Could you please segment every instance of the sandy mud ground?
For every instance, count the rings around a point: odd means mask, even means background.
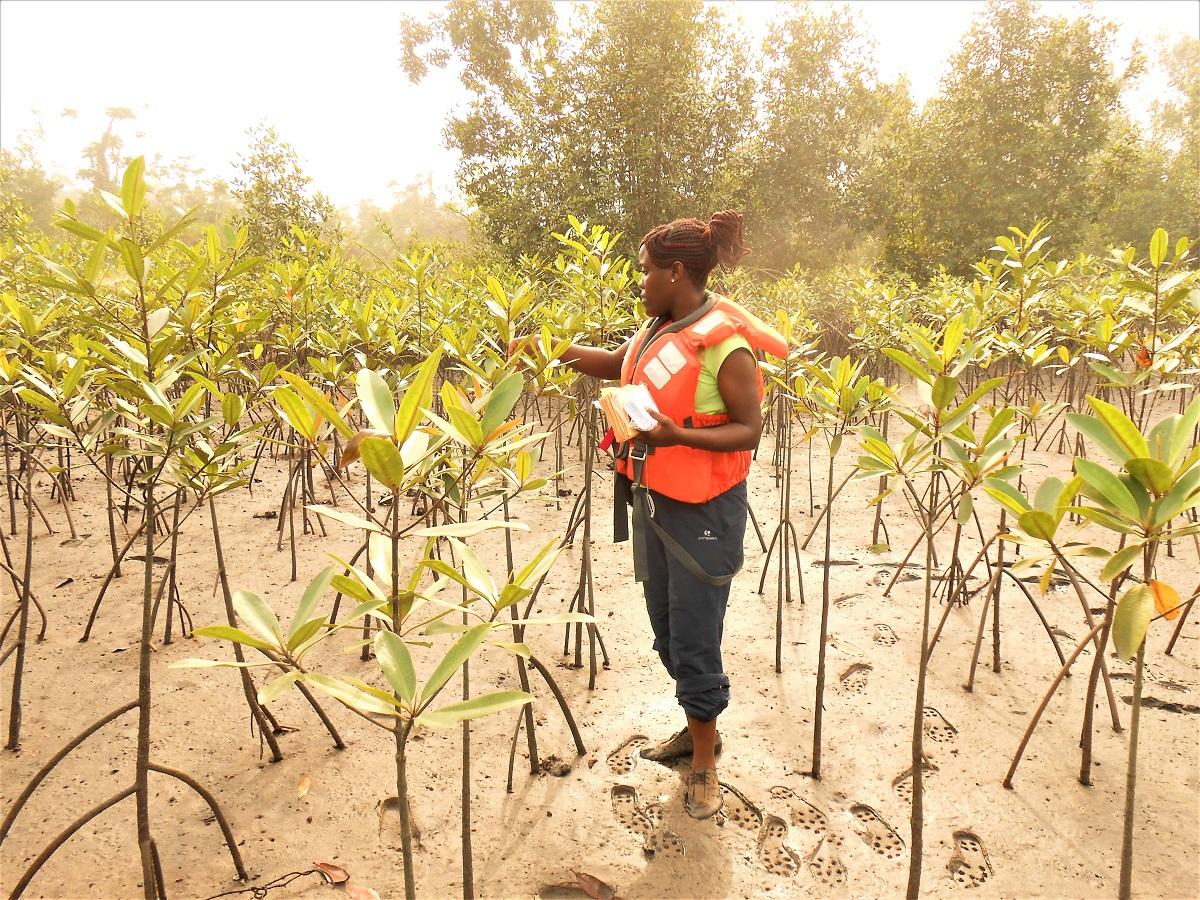
[[[612,546],[607,472],[597,474],[593,538],[597,619],[611,662],[589,692],[585,639],[581,671],[563,654],[563,626],[529,629],[528,641],[568,695],[589,752],[577,758],[565,724],[543,683],[535,679],[538,751],[559,774],[530,775],[524,736],[518,742],[514,792],[504,791],[515,712],[474,723],[472,797],[476,892],[480,897],[581,896],[571,870],[592,874],[624,897],[900,896],[906,883],[911,787],[907,780],[923,589],[914,569],[884,598],[882,586],[917,533],[909,514],[894,504],[888,511],[891,552],[869,551],[873,483],[851,483],[835,506],[823,779],[808,778],[820,607],[820,533],[800,556],[805,592],[784,611],[782,675],[774,672],[775,566],[762,596],[755,592],[766,559],[752,528],[746,536],[747,563],[732,590],[723,648],[734,699],[721,723],[726,810],[716,821],[693,822],[681,806],[685,771],[637,759],[636,747],[681,727],[681,714],[654,652],[627,545]],[[974,693],[964,692],[981,601],[952,611],[932,658],[924,723],[928,759],[923,893],[928,896],[1112,897],[1117,893],[1127,735],[1113,733],[1102,691],[1096,704],[1095,786],[1080,786],[1078,742],[1090,649],[1053,699],[1009,791],[1000,784],[1030,714],[1060,665],[1046,633],[1015,584],[1005,584],[999,673],[993,672],[991,639],[986,637]],[[294,691],[275,703],[285,760],[266,762],[232,670],[167,669],[168,663],[190,656],[233,658],[226,643],[177,639],[154,654],[153,758],[198,777],[222,803],[256,885],[328,860],[383,897],[404,895],[390,738],[333,703],[326,704],[348,747],[338,752],[309,708]],[[36,531],[34,589],[50,616],[46,640],[29,646],[22,750],[0,755],[0,806],[6,811],[27,781],[56,749],[102,714],[135,697],[141,577],[135,562],[109,591],[90,642],[77,642],[110,561],[100,482],[81,468],[74,511],[84,541]],[[1171,658],[1162,654],[1172,626],[1156,622],[1149,637],[1138,790],[1135,895],[1194,898],[1200,883],[1200,615],[1192,616]],[[300,581],[289,584],[289,553],[276,551],[275,520],[286,461],[264,462],[253,497],[240,490],[219,501],[232,584],[260,592],[285,616],[294,609],[306,580],[328,563],[324,552],[352,553],[357,540],[347,527],[329,521],[329,537],[299,536]],[[82,746],[39,788],[1,850],[0,889],[8,893],[43,845],[82,812],[131,783],[136,718],[127,715]],[[413,810],[420,832],[415,878],[423,897],[461,897],[459,732],[426,732],[411,748]],[[152,817],[171,896],[206,897],[240,888],[218,829],[196,797],[173,780],[151,775]],[[79,832],[37,876],[27,897],[140,897],[133,801],[125,801]],[[188,518],[179,552],[182,595],[196,625],[223,621],[206,512]],[[518,541],[518,560],[563,529],[573,499],[524,498],[512,511],[532,526]],[[751,503],[768,539],[779,516],[768,435],[751,476]],[[540,596],[540,613],[564,612],[577,583],[581,545],[563,554]],[[1059,589],[1040,602],[1067,653],[1085,631],[1075,594]],[[517,687],[513,658],[491,652],[472,665],[472,687]],[[1177,546],[1158,576],[1190,594],[1200,566],[1193,546]],[[332,645],[319,661],[325,671],[378,679],[376,667]],[[806,450],[799,449],[792,509],[801,540],[809,529]],[[335,897],[346,893],[307,876],[268,896]],[[1109,658],[1122,722],[1129,717],[1130,667]],[[1031,454],[1034,481],[1068,468],[1068,458]],[[65,523],[43,486],[38,496],[57,530]],[[855,455],[848,446],[840,458],[839,482]],[[575,493],[583,481],[577,466],[564,482]],[[5,722],[12,667],[3,670]],[[824,452],[816,448],[812,471],[825,472]],[[980,545],[969,538],[961,556],[972,558]]]

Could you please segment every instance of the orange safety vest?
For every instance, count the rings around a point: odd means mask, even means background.
[[[703,428],[729,423],[728,414],[702,414],[695,411],[695,395],[702,366],[698,352],[740,333],[755,351],[761,350],[782,359],[788,355],[787,341],[773,328],[729,299],[710,293],[699,309],[683,319],[656,329],[659,319],[649,320],[633,337],[622,364],[621,384],[645,384],[661,413],[682,427]],[[619,472],[648,488],[679,501],[691,503],[707,502],[745,479],[749,471],[751,451],[717,452],[678,445],[666,447],[645,448],[646,456],[639,473],[629,447],[624,446],[616,461]],[[763,399],[762,373],[758,374],[759,401]]]

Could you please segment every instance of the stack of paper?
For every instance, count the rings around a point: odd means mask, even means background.
[[[597,406],[604,412],[608,422],[618,440],[623,442],[631,439],[640,431],[650,431],[658,424],[649,411],[657,411],[657,407],[647,388],[642,384],[602,388]]]

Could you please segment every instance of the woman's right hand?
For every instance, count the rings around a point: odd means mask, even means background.
[[[521,337],[513,338],[508,342],[507,353],[508,358],[511,359],[521,354],[532,346],[537,347],[540,342],[538,335],[527,335]]]

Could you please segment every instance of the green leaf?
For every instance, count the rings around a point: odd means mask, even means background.
[[[430,405],[432,398],[432,385],[442,358],[442,350],[439,348],[421,365],[402,398],[393,420],[393,434],[401,445],[408,440],[420,421],[422,410]]]
[[[416,699],[416,674],[410,654],[403,640],[393,632],[384,630],[377,633],[374,642],[374,647],[377,660],[389,683],[399,696],[406,702],[411,704]]]
[[[430,676],[420,694],[420,700],[417,705],[423,707],[433,700],[453,675],[472,655],[493,627],[489,622],[472,627],[457,641],[451,647]]]
[[[1053,514],[1057,507],[1057,501],[1063,489],[1063,482],[1056,477],[1048,477],[1042,484],[1037,491],[1033,505],[1036,509]]]
[[[145,161],[143,156],[139,156],[130,162],[123,176],[121,201],[123,209],[131,220],[137,218],[143,208],[146,191],[144,176]]]
[[[1098,419],[1084,414],[1074,413],[1068,413],[1066,417],[1071,425],[1085,437],[1091,440],[1114,461],[1122,464],[1133,455],[1124,449],[1103,424]]]
[[[392,434],[396,421],[396,411],[390,389],[382,377],[372,370],[363,368],[359,371],[356,380],[356,391],[362,408],[373,428],[386,434]]]
[[[404,468],[400,453],[389,437],[369,436],[364,439],[360,446],[361,459],[368,470],[381,484],[395,490],[404,482]]]
[[[251,591],[239,590],[233,594],[233,606],[239,617],[264,639],[274,642],[274,647],[280,647],[284,641],[279,622],[273,610],[261,597]]]
[[[913,375],[920,381],[927,384],[931,384],[933,380],[928,370],[912,356],[905,352],[894,348],[884,348],[882,352],[891,359]]]
[[[118,250],[127,272],[139,285],[144,281],[145,276],[144,265],[144,259],[140,247],[132,241],[126,238],[121,238],[118,243]]]
[[[1200,493],[1196,492],[1200,484],[1200,467],[1192,469],[1181,477],[1167,495],[1157,502],[1152,524],[1155,527],[1161,527],[1185,510],[1200,503]]]
[[[1165,461],[1172,466],[1177,466],[1186,449],[1191,445],[1192,435],[1200,419],[1200,397],[1196,397],[1187,407],[1177,423]]]
[[[257,662],[240,662],[232,660],[216,660],[196,658],[185,658],[168,664],[167,669],[208,668],[258,668],[275,667],[275,663],[269,660],[264,660]]]
[[[1080,457],[1075,457],[1075,470],[1084,479],[1085,483],[1099,494],[1110,504],[1134,522],[1140,521],[1141,517],[1137,502],[1118,476],[1098,464]]]
[[[324,394],[303,378],[291,372],[283,372],[279,374],[286,380],[303,400],[335,428],[347,439],[354,437],[354,431],[339,412]]]
[[[311,442],[316,439],[316,424],[308,409],[298,395],[288,387],[278,386],[272,392],[272,399],[286,422],[302,436]]]
[[[1048,541],[1052,540],[1056,532],[1057,524],[1053,515],[1038,509],[1032,509],[1020,514],[1018,521],[1021,529],[1034,538]]]
[[[459,551],[462,569],[471,589],[494,606],[496,601],[496,586],[486,567],[475,552],[468,546],[460,541],[456,541]]]
[[[223,420],[228,427],[236,427],[241,418],[244,413],[245,407],[245,403],[241,396],[231,391],[224,394],[221,401],[222,415]]]
[[[254,636],[241,629],[226,625],[214,625],[194,629],[193,634],[197,636],[230,641],[252,647],[261,650],[279,650],[278,646]]]
[[[485,438],[497,427],[507,421],[524,387],[524,377],[518,372],[513,372],[505,377],[493,388],[486,401],[481,422],[481,429]]]
[[[362,603],[369,603],[375,600],[372,594],[360,579],[336,573],[331,580],[332,587],[337,591]]]
[[[519,643],[496,641],[487,641],[487,646],[502,649],[528,660],[533,654],[526,643]]]
[[[968,523],[972,517],[974,506],[973,499],[971,494],[968,490],[960,498],[956,514],[956,522],[961,525]]]
[[[1113,617],[1112,628],[1113,643],[1119,657],[1124,660],[1132,659],[1136,654],[1144,639],[1151,619],[1154,613],[1154,594],[1147,585],[1139,584],[1127,590],[1118,601]]]
[[[336,520],[357,529],[379,532],[383,530],[377,524],[352,513],[318,504],[309,504],[306,508],[322,516]]]
[[[1142,554],[1143,542],[1135,542],[1113,553],[1103,567],[1100,576],[1101,581],[1111,582],[1128,569]]]
[[[1173,473],[1167,464],[1157,459],[1140,457],[1128,460],[1125,464],[1126,471],[1132,476],[1144,487],[1156,496],[1161,496],[1169,492],[1174,483]]]
[[[1019,516],[1029,510],[1030,506],[1026,498],[1012,485],[1004,481],[994,478],[987,478],[984,483],[984,489],[992,497],[1015,514]]]
[[[1097,398],[1088,396],[1087,400],[1101,421],[1117,443],[1132,457],[1150,457],[1147,441],[1128,416],[1115,407]]]
[[[394,717],[397,711],[392,705],[385,703],[380,699],[338,679],[316,673],[305,673],[300,680],[317,688],[345,705],[364,713]]]
[[[934,381],[931,395],[934,406],[939,412],[946,410],[953,401],[958,389],[958,379],[952,376],[938,375]]]
[[[265,705],[275,700],[304,676],[299,671],[290,671],[267,683],[258,691],[257,698],[259,703]]]
[[[321,631],[327,624],[327,617],[319,616],[306,621],[297,628],[294,633],[289,635],[286,646],[290,654],[303,646]]]
[[[421,715],[416,721],[420,724],[431,728],[450,727],[465,720],[477,718],[507,709],[522,706],[535,700],[531,694],[521,691],[497,691],[473,697],[468,700],[447,705]]]
[[[452,537],[461,538],[472,537],[488,530],[503,528],[517,530],[528,531],[529,527],[526,523],[516,520],[502,521],[479,520],[459,523],[454,523],[412,530],[409,534],[419,537]]]
[[[330,565],[318,573],[305,589],[287,635],[289,639],[293,636],[300,627],[311,619],[318,603],[328,590],[333,577],[338,571],[338,567]]]
[[[88,240],[99,242],[104,240],[106,236],[104,232],[77,219],[64,217],[55,219],[52,224]]]
[[[1152,266],[1157,269],[1161,266],[1166,257],[1168,248],[1168,235],[1165,229],[1161,228],[1156,229],[1151,238],[1149,247],[1150,261]]]

